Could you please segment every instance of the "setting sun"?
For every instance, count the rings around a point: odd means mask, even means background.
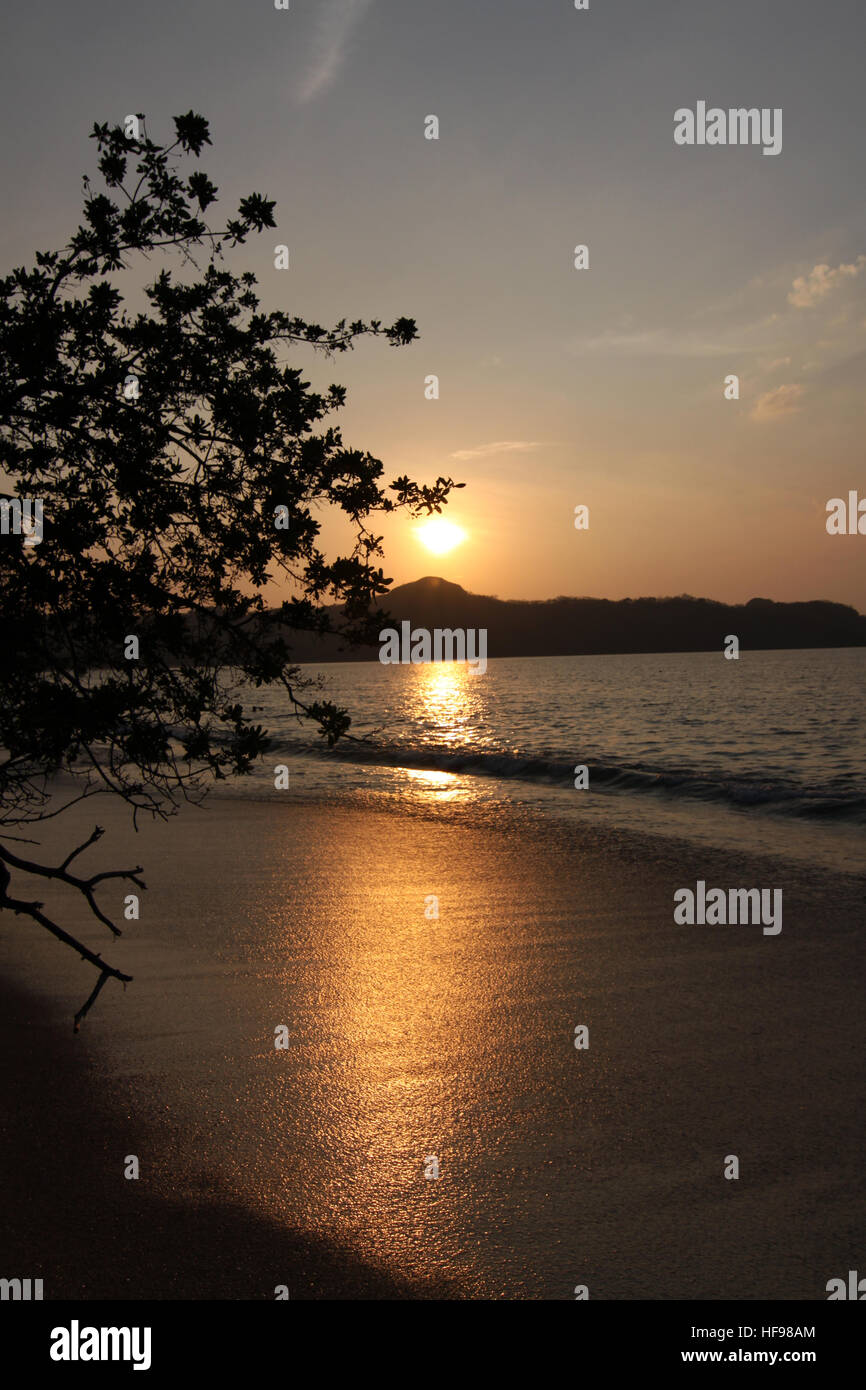
[[[447,520],[437,517],[430,520],[421,527],[417,528],[415,533],[420,541],[432,552],[436,554],[445,554],[463,541],[466,537],[466,533],[459,527]]]

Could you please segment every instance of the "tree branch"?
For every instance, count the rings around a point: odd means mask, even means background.
[[[99,907],[94,896],[94,890],[97,884],[107,879],[114,878],[128,879],[141,889],[147,889],[145,884],[138,876],[143,872],[142,865],[130,870],[104,871],[88,878],[79,878],[67,872],[67,867],[71,861],[102,836],[104,832],[102,827],[97,826],[85,842],[70,853],[61,865],[54,867],[44,865],[18,857],[0,844],[0,858],[8,865],[34,875],[58,880],[80,891],[87,901],[94,916],[106,926],[116,936],[123,934]]]
[[[131,981],[133,977],[124,973],[109,965],[99,956],[55,923],[41,911],[43,904],[34,902],[30,903],[7,897],[4,884],[0,888],[0,909],[7,908],[19,915],[23,914],[31,917],[58,939],[76,951],[80,957],[99,969],[100,975],[97,984],[85,1004],[76,1014],[74,1020],[74,1032],[78,1031],[80,1021],[93,1004],[99,992],[108,978],[115,978],[125,984]]]

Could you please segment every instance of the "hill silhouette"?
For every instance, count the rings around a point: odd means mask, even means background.
[[[488,657],[568,655],[722,650],[726,636],[736,634],[743,649],[770,649],[866,646],[866,618],[849,605],[819,600],[787,604],[757,597],[739,606],[691,596],[613,600],[562,596],[545,600],[506,600],[471,593],[457,584],[432,575],[395,588],[379,602],[383,628],[408,621],[416,628],[487,628]],[[379,646],[348,648],[336,636],[315,637],[308,633],[287,631],[297,661],[377,660]]]

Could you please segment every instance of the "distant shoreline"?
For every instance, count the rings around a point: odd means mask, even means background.
[[[540,660],[651,655],[665,656],[696,655],[718,655],[719,648],[688,648],[688,649],[581,652],[528,653],[504,656],[489,655],[487,660]],[[841,646],[823,645],[782,647],[741,648],[741,656],[789,652],[830,651],[845,651],[862,649],[866,644],[866,640]],[[297,660],[292,663],[301,666],[338,665],[349,663],[377,665],[383,664],[377,655],[359,656],[347,651],[345,655],[324,657],[318,660]],[[435,664],[451,664],[444,660]]]
[[[735,635],[742,650],[815,650],[866,646],[866,617],[852,606],[832,601],[778,602],[758,597],[738,605],[689,596],[611,600],[562,596],[545,600],[505,600],[471,593],[458,585],[433,576],[394,588],[379,598],[372,618],[381,615],[382,629],[407,622],[415,630],[485,631],[487,658],[543,656],[665,654],[722,650],[730,635]],[[378,659],[377,647],[342,648],[338,635],[315,636],[286,626],[283,631],[296,663],[317,663]],[[343,620],[340,607],[328,609],[330,620],[338,630]]]

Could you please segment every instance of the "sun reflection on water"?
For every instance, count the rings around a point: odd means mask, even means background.
[[[408,698],[410,716],[435,733],[438,741],[447,746],[466,744],[466,731],[471,728],[474,734],[481,717],[483,706],[478,684],[482,678],[472,673],[468,662],[425,662],[413,668],[414,680]]]

